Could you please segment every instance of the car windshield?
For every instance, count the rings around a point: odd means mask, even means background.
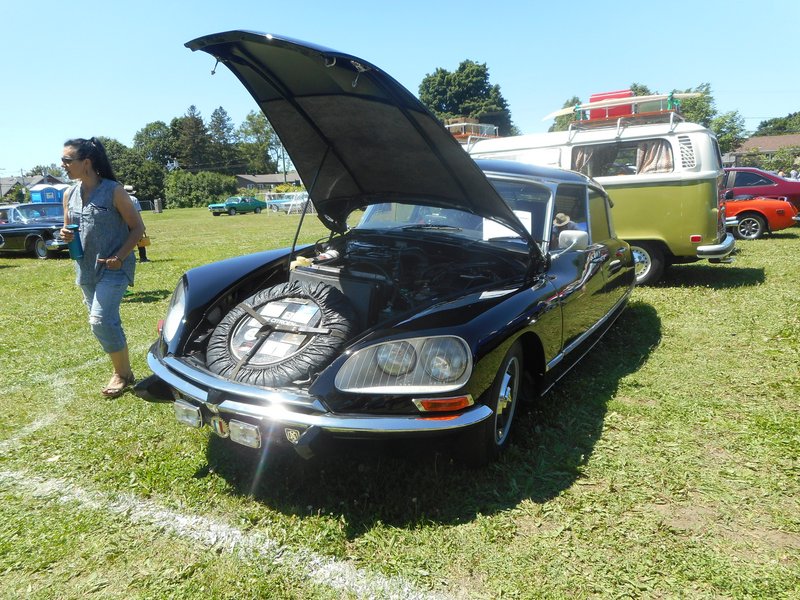
[[[27,221],[40,218],[63,218],[63,206],[60,204],[33,204],[31,205],[22,205],[17,207],[17,209],[19,216],[23,221]]]
[[[490,241],[515,239],[520,237],[516,232],[496,222],[471,213],[450,208],[392,202],[369,205],[355,229],[371,229],[440,232],[476,240]],[[546,229],[547,209],[552,194],[548,188],[526,182],[502,181],[491,181],[497,190],[535,240],[540,243],[544,238]]]

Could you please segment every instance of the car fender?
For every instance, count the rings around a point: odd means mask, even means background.
[[[293,256],[289,248],[281,248],[236,257],[196,267],[184,273],[182,280],[185,287],[184,313],[186,318],[167,347],[167,352],[174,353],[185,343],[187,338],[210,308],[221,298],[236,293],[239,288],[247,287],[249,282],[262,287],[264,280],[274,274],[282,281],[286,280],[290,261]],[[299,252],[310,246],[298,246]],[[242,299],[250,293],[244,292]]]

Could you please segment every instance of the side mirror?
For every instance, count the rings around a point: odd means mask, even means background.
[[[587,248],[589,244],[589,236],[587,232],[578,230],[566,230],[560,232],[558,242],[558,250],[565,251],[570,249],[575,250],[583,250]]]
[[[727,190],[724,194],[724,199],[727,200],[732,200],[734,196],[733,190]]]

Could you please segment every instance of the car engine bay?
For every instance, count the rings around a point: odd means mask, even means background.
[[[525,271],[524,261],[519,258],[511,258],[509,252],[482,248],[466,249],[463,244],[445,243],[438,241],[427,241],[405,235],[367,236],[336,238],[313,259],[297,264],[290,274],[290,281],[323,282],[341,290],[353,304],[359,318],[359,332],[411,310],[418,310],[423,305],[474,289],[495,285],[522,276]]]

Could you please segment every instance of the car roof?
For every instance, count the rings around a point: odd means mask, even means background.
[[[586,184],[594,183],[597,187],[601,187],[598,183],[594,182],[588,177],[578,172],[554,167],[536,165],[517,161],[498,159],[476,159],[475,161],[482,170],[487,173],[500,173],[519,176],[530,177],[562,183]]]

